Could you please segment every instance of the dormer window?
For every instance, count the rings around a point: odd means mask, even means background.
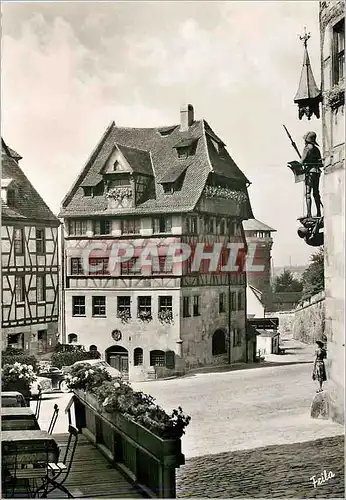
[[[172,194],[174,191],[174,183],[166,183],[164,184],[163,185],[163,189],[165,194]]]
[[[93,196],[102,196],[104,193],[104,183],[102,180],[101,182],[92,188],[93,192]]]
[[[180,148],[177,148],[178,158],[180,159],[184,159],[188,158],[189,154],[189,147],[184,147]]]
[[[194,155],[197,147],[198,138],[192,138],[188,139],[183,139],[177,144],[173,147],[177,150],[178,159],[186,159],[190,156]]]
[[[15,190],[13,189],[8,189],[7,192],[7,206],[12,207],[16,206],[15,205]]]
[[[84,187],[84,196],[89,197],[93,196],[93,188],[91,187]]]
[[[158,131],[162,137],[166,137],[168,136],[175,130],[176,126],[172,126],[170,127],[165,127],[158,129]]]

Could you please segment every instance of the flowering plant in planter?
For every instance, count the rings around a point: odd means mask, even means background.
[[[343,104],[344,104],[345,98],[345,80],[343,79],[339,84],[335,85],[329,90],[324,93],[324,101],[326,106],[332,108],[330,109],[335,109]]]
[[[172,311],[168,309],[164,309],[160,311],[159,310],[158,317],[160,322],[163,323],[169,323],[167,324],[173,323],[173,318]]]
[[[151,312],[147,311],[141,311],[138,313],[138,317],[141,321],[145,321],[148,322],[152,320],[152,316]]]
[[[117,317],[121,319],[122,323],[127,323],[131,317],[131,314],[129,310],[128,309],[125,309],[118,311]]]
[[[132,189],[129,187],[116,187],[109,189],[106,194],[106,198],[111,198],[116,200],[121,201],[125,198],[131,198],[132,196]]]
[[[243,202],[247,201],[247,197],[245,193],[241,191],[237,191],[227,188],[220,186],[211,186],[207,185],[204,190],[204,193],[206,197],[211,198],[216,197],[218,198],[231,199],[238,202]]]
[[[100,386],[103,382],[112,380],[112,378],[105,368],[99,367],[93,367],[88,363],[81,363],[71,368],[73,369],[66,375],[66,380],[67,384],[70,389],[78,389],[92,392],[96,387]]]
[[[111,382],[104,382],[95,390],[95,394],[105,411],[109,413],[119,412],[129,419],[140,424],[158,436],[164,439],[179,438],[185,433],[184,429],[189,424],[191,417],[184,414],[181,407],[174,410],[171,415],[167,414],[164,409],[155,404],[155,400],[152,396],[139,392],[134,391],[130,385],[120,380]]]
[[[7,390],[16,386],[21,387],[26,387],[28,391],[31,385],[37,378],[32,365],[27,365],[16,362],[13,364],[5,364],[2,370],[2,390]]]

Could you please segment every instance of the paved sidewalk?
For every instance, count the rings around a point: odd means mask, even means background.
[[[211,455],[207,455],[187,460],[186,465],[177,470],[177,497],[232,498],[236,497],[247,498],[344,498],[344,435],[302,443],[298,443]],[[336,476],[315,489],[311,478],[313,476],[319,477],[325,469],[328,475],[330,470]]]

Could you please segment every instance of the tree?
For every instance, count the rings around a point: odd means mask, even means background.
[[[298,292],[302,291],[303,287],[302,283],[298,280],[294,278],[292,273],[288,270],[284,270],[281,275],[275,278],[274,284],[273,288],[275,293],[280,292]]]
[[[302,278],[303,288],[302,299],[305,300],[318,293],[324,290],[324,252],[322,246],[316,253],[312,254],[310,264],[303,274]]]

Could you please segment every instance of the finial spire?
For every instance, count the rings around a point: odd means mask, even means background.
[[[308,41],[311,37],[311,33],[309,31],[308,33],[305,25],[304,28],[304,35],[299,35],[300,40],[304,42],[303,43],[305,48],[307,47],[307,43]]]

